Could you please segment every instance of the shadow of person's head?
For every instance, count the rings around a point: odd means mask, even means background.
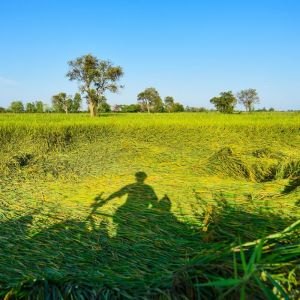
[[[135,174],[136,182],[141,184],[144,183],[145,179],[146,181],[147,175],[145,172],[142,171],[137,172]]]

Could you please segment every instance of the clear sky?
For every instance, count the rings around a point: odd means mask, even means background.
[[[260,107],[274,107],[278,109],[300,109],[300,0],[294,0],[105,0],[69,0],[0,0],[0,106],[6,106],[13,100],[31,101],[40,100],[50,103],[52,95],[62,91],[72,94],[77,91],[77,83],[69,82],[65,75],[68,69],[67,61],[88,53],[103,59],[109,59],[124,68],[125,75],[122,81],[125,87],[120,94],[107,96],[110,104],[135,103],[137,94],[146,87],[156,87],[163,98],[169,94],[185,105],[210,107],[209,99],[222,91],[231,90],[235,92],[244,88],[257,88],[261,99]]]

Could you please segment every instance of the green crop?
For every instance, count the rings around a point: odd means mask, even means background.
[[[300,113],[275,113],[227,114],[212,113],[144,114],[105,114],[94,119],[84,114],[0,114],[0,299],[261,299],[299,299],[300,281],[300,189]]]

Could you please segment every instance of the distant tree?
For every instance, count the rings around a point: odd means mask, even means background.
[[[262,109],[258,109],[255,111],[263,112],[267,112],[268,111],[264,106]]]
[[[26,112],[29,113],[35,113],[36,111],[36,106],[34,102],[30,102],[26,103]]]
[[[70,96],[67,96],[67,94],[63,92],[53,96],[52,98],[52,102],[53,108],[55,112],[65,112],[66,114],[71,110],[72,104],[72,100]]]
[[[147,110],[149,114],[151,110],[152,111],[156,111],[162,107],[162,101],[158,92],[155,88],[151,87],[152,88],[147,88],[142,92],[138,94],[137,99],[139,104],[140,104],[143,111]]]
[[[36,112],[39,113],[43,113],[44,111],[44,103],[41,101],[37,101],[35,102]]]
[[[164,103],[166,111],[168,111],[170,113],[172,110],[174,103],[175,102],[173,97],[169,96],[166,96],[164,100]]]
[[[243,104],[245,107],[246,111],[250,112],[254,110],[254,104],[259,103],[259,98],[256,90],[251,88],[249,89],[242,90],[236,94],[239,101],[239,103]]]
[[[207,112],[207,109],[203,107],[192,107],[186,106],[185,111],[188,112]]]
[[[170,96],[166,96],[164,100],[164,107],[166,111],[171,112],[183,112],[184,110],[184,106],[178,102],[175,102],[174,98]]]
[[[140,104],[131,104],[129,105],[123,105],[122,108],[122,112],[128,113],[132,113],[141,112],[141,108]]]
[[[269,112],[274,112],[275,110],[272,106],[270,109],[269,107]]]
[[[51,113],[52,112],[52,108],[47,104],[45,103],[43,106],[44,112],[47,113]]]
[[[210,101],[216,108],[216,109],[222,113],[233,113],[235,105],[236,105],[237,101],[235,97],[231,91],[226,91],[228,92],[222,92],[221,91],[220,96],[212,98]]]
[[[111,107],[107,102],[107,101],[106,97],[102,95],[102,96],[99,97],[97,109],[99,113],[104,113],[111,112]]]
[[[104,103],[100,103],[98,106],[98,112],[101,113],[106,113],[111,112],[111,106],[106,102],[102,102]]]
[[[155,101],[154,105],[153,110],[153,112],[164,112],[165,110],[163,102],[161,98],[159,98]]]
[[[5,113],[6,111],[6,109],[2,107],[0,107],[0,113]]]
[[[115,66],[109,61],[105,60],[101,60],[94,56],[90,54],[76,58],[76,59],[68,62],[70,69],[66,76],[71,80],[77,80],[80,85],[80,90],[82,94],[86,97],[90,112],[90,114],[92,117],[96,115],[97,111],[98,102],[107,90],[114,93],[118,91],[122,86],[117,83],[123,75],[123,69],[119,66]]]
[[[174,103],[172,108],[172,112],[184,112],[184,106],[181,104],[177,102],[175,103]]]
[[[20,101],[12,101],[10,105],[9,110],[14,113],[20,113],[24,112],[24,106],[22,102]]]
[[[73,98],[72,100],[71,107],[70,111],[74,113],[80,112],[79,111],[81,107],[82,101],[81,95],[78,93],[76,93]]]

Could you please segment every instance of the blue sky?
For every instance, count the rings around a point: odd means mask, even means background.
[[[146,87],[156,87],[163,98],[169,94],[185,105],[210,107],[208,100],[222,91],[231,90],[235,92],[244,88],[257,88],[261,99],[260,107],[274,107],[278,109],[300,109],[300,0],[294,0],[112,0],[108,1],[76,0],[1,0],[0,8],[0,106],[7,106],[13,100],[31,101],[40,100],[50,103],[52,95],[62,91],[72,94],[77,91],[77,83],[69,82],[65,75],[68,69],[67,61],[90,52],[101,59],[109,59],[124,68],[125,75],[122,82],[126,87],[117,95],[107,94],[109,104],[135,103],[137,94]]]

